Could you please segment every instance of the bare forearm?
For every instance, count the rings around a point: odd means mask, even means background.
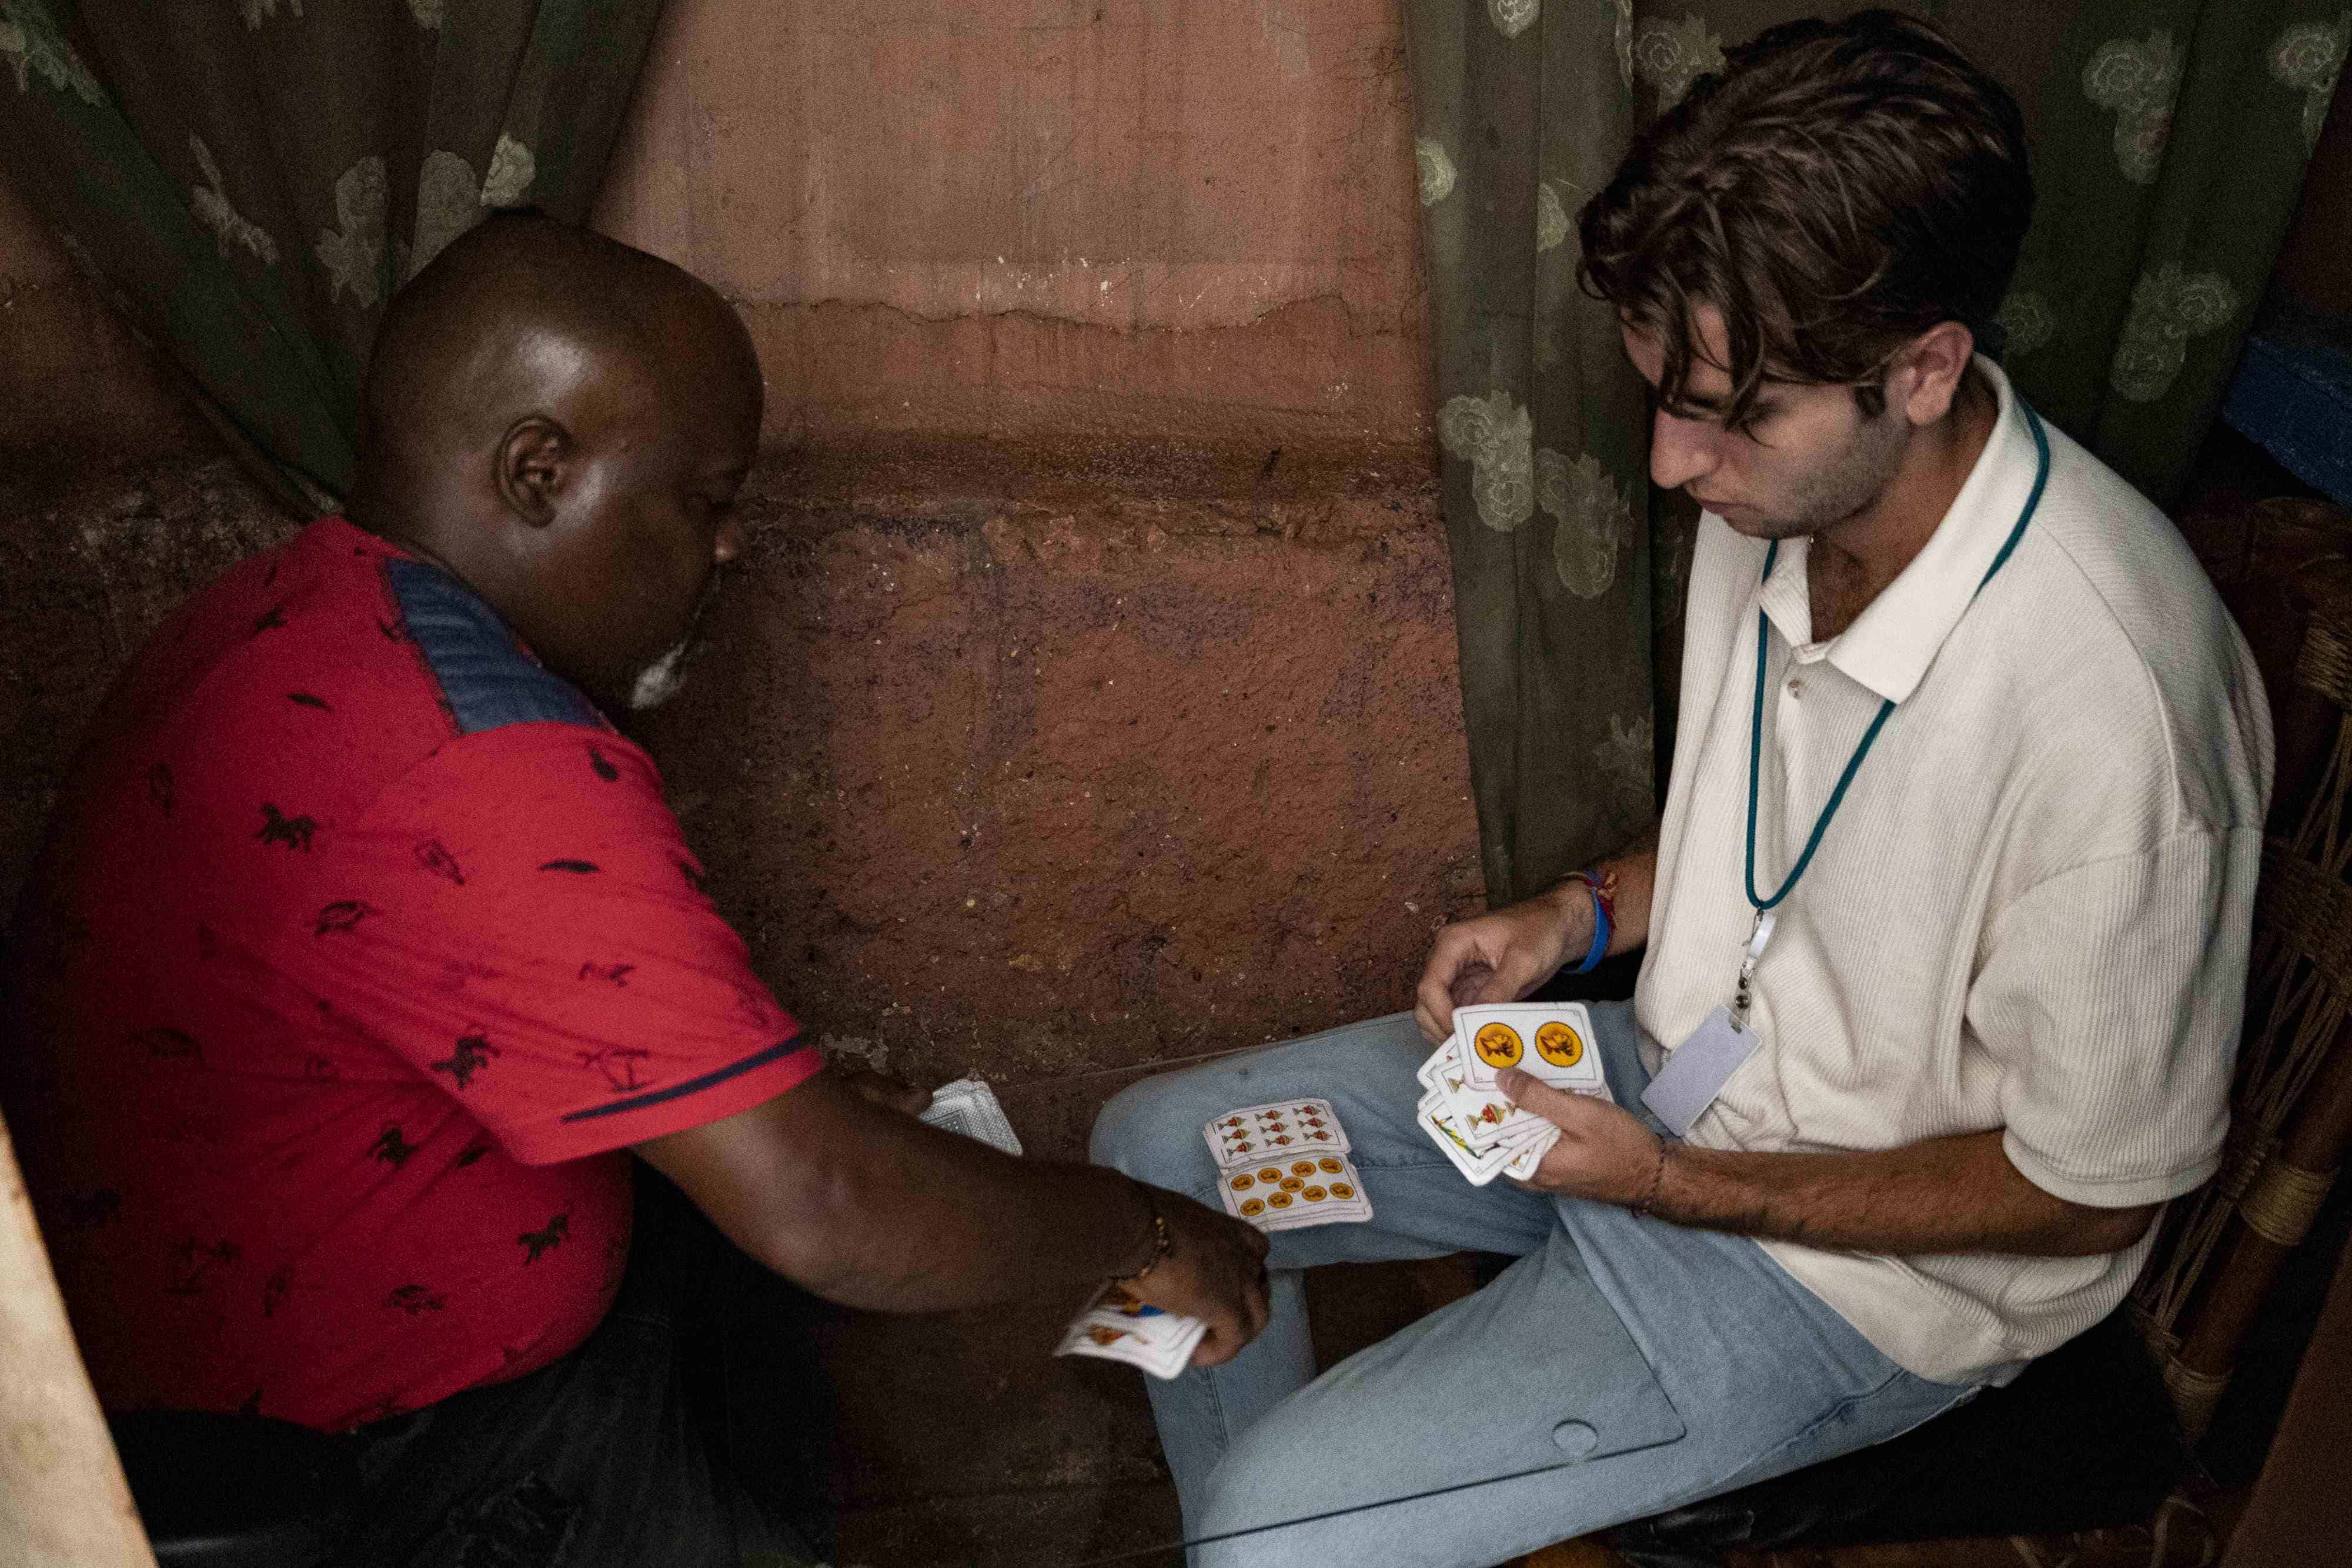
[[[889,1152],[890,1172],[849,1171],[824,1185],[797,1228],[809,1242],[794,1249],[800,1281],[827,1299],[866,1309],[915,1312],[987,1304],[1065,1285],[1099,1281],[1139,1268],[1151,1259],[1150,1211],[1137,1185],[1116,1172],[1090,1166],[1023,1161],[916,1123]]]
[[[2060,1199],[2028,1182],[2004,1155],[1999,1131],[1936,1139],[1885,1151],[1820,1154],[1751,1154],[1680,1145],[1667,1145],[1648,1211],[1693,1227],[1837,1249],[1899,1254],[1979,1252],[2045,1256],[2080,1256],[2117,1250],[2137,1239],[2153,1210],[2094,1208]]]
[[[744,1251],[826,1299],[869,1310],[922,1312],[987,1304],[1064,1285],[1103,1280],[1140,1267],[1151,1258],[1151,1212],[1136,1184],[1112,1171],[1089,1166],[1021,1160],[844,1094],[821,1076],[726,1124],[639,1145],[639,1153],[673,1177]]]

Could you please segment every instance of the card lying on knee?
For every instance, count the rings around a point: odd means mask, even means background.
[[[1220,1174],[1220,1195],[1229,1213],[1268,1232],[1314,1225],[1369,1220],[1373,1213],[1353,1164],[1341,1155],[1305,1155],[1232,1169]]]
[[[1358,1171],[1347,1155],[1349,1142],[1328,1100],[1304,1099],[1238,1109],[1213,1120],[1203,1133],[1220,1171],[1219,1192],[1227,1212],[1266,1231],[1370,1219],[1373,1212]]]
[[[1270,1157],[1308,1152],[1347,1153],[1350,1145],[1328,1101],[1311,1098],[1242,1108],[1214,1119],[1203,1131],[1213,1155],[1221,1166],[1229,1167]]]

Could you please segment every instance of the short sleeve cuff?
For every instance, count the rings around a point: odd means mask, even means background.
[[[546,1165],[593,1155],[711,1123],[751,1108],[799,1085],[825,1065],[816,1047],[788,1039],[751,1055],[684,1082],[568,1112],[554,1119],[504,1130],[498,1135],[505,1150],[525,1165]]]
[[[2024,1145],[2012,1128],[2003,1134],[2002,1152],[2016,1169],[2036,1186],[2062,1199],[2086,1207],[2105,1208],[2125,1208],[2166,1202],[2200,1187],[2219,1169],[2219,1151],[2172,1171],[2155,1175],[2106,1176],[2063,1172],[2032,1149]]]

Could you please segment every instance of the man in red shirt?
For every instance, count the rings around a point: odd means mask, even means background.
[[[488,1542],[518,1561],[719,1563],[772,1547],[676,1410],[676,1355],[645,1333],[713,1273],[675,1216],[632,1251],[632,1149],[753,1260],[835,1301],[887,1311],[939,1311],[1120,1276],[1153,1302],[1210,1321],[1202,1362],[1231,1356],[1264,1322],[1263,1238],[1188,1199],[1097,1168],[1019,1161],[915,1122],[904,1090],[824,1070],[709,901],[648,758],[600,710],[664,695],[718,564],[739,548],[729,507],[757,452],[761,381],[747,334],[719,297],[667,263],[541,217],[500,214],[453,245],[393,303],[371,366],[351,508],[236,569],[163,626],[108,698],[65,790],[9,945],[6,1106],[92,1377],[109,1407],[247,1411],[368,1436],[369,1520],[356,1562],[458,1562]]]

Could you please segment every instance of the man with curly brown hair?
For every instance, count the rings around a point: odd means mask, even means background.
[[[1104,1112],[1097,1157],[1203,1197],[1215,1177],[1196,1130],[1224,1105],[1317,1094],[1335,1103],[1376,1219],[1276,1236],[1274,1319],[1248,1352],[1152,1392],[1201,1563],[1474,1568],[1890,1438],[2017,1371],[2113,1311],[2149,1249],[2157,1209],[2210,1176],[2222,1144],[2272,753],[2264,696],[2247,650],[2178,533],[2153,506],[2027,406],[1985,354],[2032,205],[2022,126],[2012,99],[1927,24],[1884,11],[1770,30],[1647,130],[1580,217],[1581,283],[1616,308],[1628,357],[1654,391],[1651,477],[1704,506],[1688,591],[1679,744],[1661,822],[1646,841],[1529,901],[1441,931],[1414,1010],[1136,1086]],[[1635,998],[1591,1009],[1614,1102],[1571,1097],[1510,1070],[1503,1090],[1560,1129],[1529,1181],[1469,1188],[1415,1128],[1416,1064],[1462,1006],[1521,998],[1559,972],[1645,948]],[[1320,1262],[1428,1256],[1467,1246],[1518,1257],[1495,1282],[1312,1381],[1299,1270]]]

